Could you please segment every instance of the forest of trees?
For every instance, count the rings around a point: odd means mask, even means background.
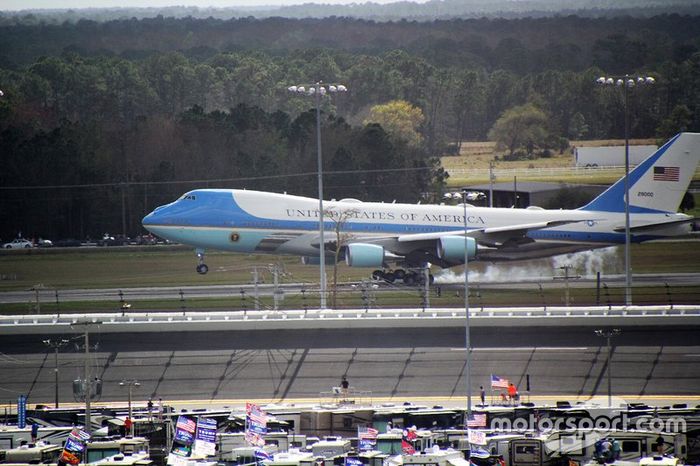
[[[542,17],[556,15],[572,15],[592,17],[630,16],[649,17],[664,14],[697,14],[698,0],[477,0],[429,0],[420,3],[408,0],[394,0],[389,3],[378,3],[370,1],[355,2],[345,5],[308,1],[295,5],[279,6],[273,1],[268,2],[268,6],[237,6],[217,7],[173,6],[138,8],[129,7],[111,8],[82,8],[78,10],[66,9],[7,11],[4,16],[26,20],[29,14],[31,20],[40,20],[60,24],[66,21],[74,21],[81,18],[99,21],[106,21],[133,17],[138,19],[159,16],[181,18],[186,17],[228,19],[235,17],[267,18],[271,17],[304,18],[348,17],[384,21],[408,19],[422,21],[430,21],[438,19],[498,17],[507,18]],[[17,3],[20,8],[28,8],[15,0],[9,4]]]
[[[574,17],[379,22],[345,18],[309,19],[231,19],[157,18],[46,23],[25,17],[5,18],[0,27],[0,163],[0,237],[7,240],[21,231],[25,236],[82,237],[108,232],[138,234],[141,215],[193,188],[207,186],[274,190],[313,196],[315,192],[315,115],[312,98],[289,93],[287,86],[318,81],[344,83],[350,91],[323,100],[322,126],[327,198],[416,201],[425,193],[439,191],[445,178],[437,159],[465,140],[485,140],[498,118],[513,108],[528,105],[545,115],[548,133],[567,138],[615,138],[623,135],[623,111],[619,89],[597,87],[594,80],[602,74],[643,73],[656,77],[656,85],[634,90],[630,105],[632,137],[664,137],[683,129],[700,130],[700,16],[665,15],[649,18],[620,17],[601,19]],[[407,133],[380,122],[387,108],[403,112],[418,126]]]

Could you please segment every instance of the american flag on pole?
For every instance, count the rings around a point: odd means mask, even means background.
[[[492,374],[491,377],[491,387],[494,388],[500,388],[507,389],[509,385],[509,381],[506,379],[496,376]]]
[[[250,403],[246,403],[246,422],[250,425],[255,425],[266,429],[267,417],[266,413],[259,408],[256,404]]]
[[[86,441],[90,439],[90,434],[76,427],[77,428],[73,428],[70,434],[71,435],[75,438],[81,441]]]
[[[250,403],[246,403],[246,423],[245,436],[247,441],[251,444],[257,446],[261,446],[265,444],[263,436],[266,434],[267,415],[256,404]]]
[[[486,427],[486,414],[473,414],[470,419],[468,419],[467,423],[467,427]]]
[[[184,430],[190,433],[194,433],[196,429],[196,424],[193,420],[183,416],[179,416],[175,427]]]
[[[365,426],[359,426],[358,429],[358,438],[361,439],[376,439],[378,435],[379,431],[376,429],[371,427]]]
[[[379,431],[371,427],[365,426],[358,426],[358,443],[360,451],[366,451],[373,450],[376,445],[376,442]]]
[[[653,180],[658,181],[664,181],[679,182],[679,173],[680,175],[679,167],[671,167],[655,166],[653,169]]]

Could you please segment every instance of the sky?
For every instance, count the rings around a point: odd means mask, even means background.
[[[160,7],[178,5],[205,7],[268,6],[283,6],[307,3],[336,4],[365,3],[365,0],[58,0],[0,0],[0,10],[45,9],[105,8],[118,7]],[[395,2],[399,0],[371,0],[375,3],[385,4]],[[417,3],[422,3],[427,0],[412,0]]]

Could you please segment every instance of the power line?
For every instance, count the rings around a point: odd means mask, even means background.
[[[303,173],[280,175],[272,175],[252,177],[225,178],[215,179],[173,180],[175,181],[135,181],[123,182],[62,185],[24,186],[0,186],[0,190],[8,191],[11,190],[31,190],[54,189],[72,189],[95,188],[133,186],[154,185],[173,185],[180,184],[213,183],[268,180],[273,179],[312,176],[316,176],[318,172],[303,172]],[[367,174],[376,173],[429,171],[431,167],[415,167],[413,168],[381,169],[365,170],[349,170],[325,171],[324,175],[358,174],[365,173]]]

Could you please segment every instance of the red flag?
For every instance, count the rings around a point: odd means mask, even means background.
[[[415,448],[408,442],[406,440],[402,440],[402,450],[403,454],[415,454],[416,452]]]

